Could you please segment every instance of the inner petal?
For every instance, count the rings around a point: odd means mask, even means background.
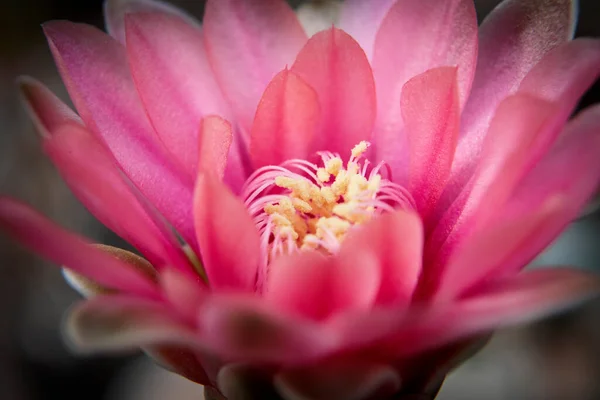
[[[261,235],[262,258],[261,263],[264,271],[272,260],[281,255],[306,250],[316,250],[328,255],[336,254],[343,240],[350,230],[369,221],[376,215],[399,208],[415,209],[414,201],[408,191],[392,181],[387,165],[383,162],[373,166],[364,156],[370,144],[363,140],[351,150],[349,160],[345,163],[340,155],[325,151],[317,153],[321,160],[320,166],[305,160],[295,159],[289,160],[278,166],[266,166],[257,170],[248,180],[243,188],[242,197]],[[386,177],[382,176],[382,170],[386,170]]]

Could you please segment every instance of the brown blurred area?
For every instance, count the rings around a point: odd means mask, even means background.
[[[202,399],[200,388],[153,366],[150,362],[136,354],[114,357],[78,357],[71,354],[62,341],[60,330],[62,315],[79,298],[63,281],[59,269],[28,253],[0,233],[0,400],[100,399]],[[1,0],[0,12],[0,194],[14,196],[26,201],[67,228],[81,233],[95,241],[116,245],[124,244],[90,216],[69,191],[40,149],[38,139],[19,101],[15,81],[19,75],[30,75],[39,79],[67,101],[67,96],[52,60],[40,27],[41,22],[53,19],[67,19],[102,26],[102,0]],[[450,376],[439,399],[506,399],[587,400],[600,399],[600,302],[596,301],[548,321],[499,333],[482,352]],[[600,212],[593,212],[572,224],[568,230],[535,264],[566,264],[600,271]],[[578,36],[600,36],[600,0],[582,0]],[[199,0],[172,1],[200,17],[203,3]],[[498,0],[478,0],[477,5],[481,18],[493,8]],[[600,101],[600,92],[597,84],[583,99],[582,106]]]

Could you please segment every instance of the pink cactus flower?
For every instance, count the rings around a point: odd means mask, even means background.
[[[212,398],[245,399],[377,400],[417,395],[433,398],[446,373],[495,329],[535,319],[598,294],[599,279],[574,269],[550,268],[522,271],[581,210],[596,189],[600,174],[600,106],[593,106],[569,120],[578,100],[600,73],[600,40],[573,39],[576,8],[573,0],[506,0],[478,27],[472,0],[345,0],[337,24],[308,38],[292,9],[282,0],[208,0],[202,24],[176,8],[153,0],[107,0],[105,12],[108,35],[89,25],[60,21],[45,23],[44,32],[78,114],[36,81],[23,77],[20,87],[49,157],[89,212],[140,251],[140,255],[91,243],[66,231],[16,200],[0,199],[0,225],[23,244],[65,268],[66,278],[89,298],[71,312],[66,333],[77,350],[89,352],[143,348],[169,369],[203,385]]]

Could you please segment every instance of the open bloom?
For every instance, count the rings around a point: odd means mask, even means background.
[[[106,5],[107,34],[90,26],[60,21],[43,25],[49,44],[78,114],[74,113],[39,83],[26,77],[20,85],[46,150],[75,194],[99,220],[133,245],[141,255],[90,244],[12,199],[0,200],[0,224],[24,244],[67,269],[66,278],[90,298],[72,312],[67,328],[74,345],[84,351],[110,351],[141,346],[171,369],[230,399],[384,399],[405,394],[434,394],[446,372],[465,351],[496,328],[537,318],[595,294],[599,287],[596,278],[563,267],[520,272],[577,215],[596,188],[600,174],[600,109],[597,105],[568,120],[579,99],[600,72],[600,42],[592,39],[573,39],[575,7],[572,0],[506,0],[478,27],[472,0],[345,0],[337,26],[308,36],[284,0],[208,0],[203,25],[174,7],[150,0],[108,1]]]

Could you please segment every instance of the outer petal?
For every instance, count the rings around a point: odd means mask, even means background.
[[[209,0],[206,5],[204,20],[205,44],[211,62],[220,85],[229,100],[235,115],[245,135],[249,135],[251,124],[257,104],[268,83],[276,74],[292,61],[307,39],[293,11],[283,0]]]
[[[155,297],[157,290],[152,282],[136,268],[88,243],[78,236],[64,230],[33,210],[23,204],[7,198],[1,198],[0,203],[0,226],[22,244],[57,264],[65,266],[81,274],[106,287],[148,297]]]
[[[577,217],[587,202],[595,193],[600,182],[600,126],[600,106],[597,105],[583,112],[567,125],[562,137],[555,147],[521,182],[504,208],[498,212],[497,219],[511,218],[516,215],[521,215],[539,207],[550,197],[561,196],[567,206],[562,212],[539,229],[535,238],[511,258],[505,261],[501,272],[508,273],[519,270],[551,243],[567,224]]]
[[[375,142],[378,159],[386,161],[391,166],[397,181],[406,178],[407,148],[402,135],[403,121],[398,105],[403,85],[411,78],[433,68],[443,66],[458,66],[457,85],[459,103],[462,108],[469,93],[477,59],[477,23],[473,0],[399,0],[392,7],[383,21],[376,38],[373,60],[373,69],[377,86],[378,114]]]
[[[317,358],[330,351],[336,341],[335,335],[322,325],[303,319],[299,319],[278,311],[263,301],[254,297],[238,297],[214,295],[208,299],[199,315],[202,339],[213,351],[232,362],[241,361],[277,362],[286,365],[298,365]]]
[[[456,161],[453,167],[453,177],[445,194],[443,202],[447,204],[452,201],[471,176],[478,160],[478,156],[491,119],[500,102],[510,94],[515,92],[525,76],[542,58],[547,52],[571,38],[574,31],[577,1],[572,0],[510,0],[502,2],[484,21],[480,30],[480,51],[475,79],[469,100],[462,119],[462,137],[457,148]]]
[[[82,122],[78,115],[75,113],[46,87],[38,81],[29,77],[20,77],[18,81],[20,92],[22,96],[28,112],[35,125],[38,132],[43,138],[48,138],[56,128],[66,123],[78,123],[82,125]]]
[[[176,318],[164,304],[149,301],[133,297],[110,295],[112,296],[99,296],[85,302],[74,309],[66,322],[66,332],[74,348],[81,352],[95,352],[118,351],[159,344],[194,346],[196,341],[195,332]]]
[[[254,223],[242,202],[238,199],[215,177],[209,173],[201,173],[197,179],[194,207],[194,220],[203,262],[211,287],[218,290],[254,291],[257,271],[260,254],[260,241],[258,232]]]
[[[204,171],[209,171],[222,179],[226,169],[228,156],[233,140],[233,134],[231,124],[219,116],[208,116],[202,120],[200,130],[200,169]]]
[[[127,38],[127,50],[130,68],[142,101],[152,123],[165,146],[183,166],[190,176],[195,176],[198,162],[197,142],[198,138],[198,127],[203,116],[214,114],[229,118],[229,108],[214,77],[203,46],[203,36],[199,27],[188,24],[185,20],[177,16],[161,13],[138,13],[127,15],[125,19]]]
[[[198,310],[208,295],[208,289],[203,281],[202,283],[199,278],[195,281],[173,269],[164,269],[160,274],[159,280],[165,297],[172,306],[183,316],[187,318],[191,323],[195,322]]]
[[[185,19],[188,23],[199,25],[199,22],[189,15],[171,4],[156,0],[104,0],[104,12],[106,31],[121,43],[125,44],[126,39],[125,26],[125,15],[130,13],[147,12],[159,12],[173,15]]]
[[[597,277],[591,274],[567,268],[548,268],[526,272],[500,281],[492,282],[485,287],[481,287],[467,298],[445,308],[432,309],[428,312],[417,311],[414,319],[408,318],[397,333],[391,336],[384,347],[386,353],[407,356],[422,352],[461,339],[492,331],[501,327],[506,327],[538,319],[572,306],[597,295],[600,291],[600,283]]]
[[[371,138],[376,109],[375,86],[370,65],[363,51],[354,39],[342,31],[335,28],[314,35],[299,54],[292,68],[293,72],[297,74],[315,89],[319,97],[323,117],[315,148],[341,154],[347,154],[359,141]]]
[[[380,305],[393,305],[399,308],[409,303],[421,272],[423,244],[424,236],[420,218],[417,214],[404,211],[398,211],[382,215],[371,222],[350,233],[343,243],[340,256],[343,261],[349,263],[361,259],[361,254],[371,253],[377,258],[381,272],[381,281],[375,302]]]
[[[317,94],[298,75],[285,69],[276,76],[267,88],[259,104],[252,128],[251,134],[250,153],[256,169],[266,165],[278,165],[287,160],[297,158],[306,159],[309,155],[318,124],[320,111]]]
[[[444,215],[429,238],[427,246],[427,274],[421,282],[420,293],[435,291],[440,272],[452,251],[478,227],[482,226],[506,201],[520,180],[531,167],[532,154],[540,154],[548,147],[559,132],[562,125],[556,121],[557,107],[553,104],[525,95],[516,95],[504,100],[493,121],[486,141],[485,154],[477,173],[464,189],[461,194]]]
[[[406,83],[403,89],[401,99],[402,116],[405,124],[408,138],[409,154],[409,175],[408,188],[414,199],[421,214],[425,216],[432,210],[442,192],[447,179],[449,175],[458,136],[460,109],[456,83],[457,71],[456,67],[442,67],[430,70],[412,79]]]
[[[191,223],[192,185],[183,175],[169,165],[166,155],[161,145],[154,140],[154,132],[137,97],[136,90],[129,74],[124,50],[116,41],[90,26],[58,21],[46,24],[44,28],[56,60],[73,101],[86,124],[110,149],[123,171],[143,194],[169,221],[190,244],[194,244],[193,227]]]
[[[545,225],[564,212],[567,207],[563,198],[555,197],[547,200],[544,204],[519,218],[503,220],[488,229],[484,229],[456,251],[443,271],[441,287],[435,294],[435,299],[440,302],[449,301],[482,280],[505,267],[505,261],[510,258],[521,249],[528,247],[528,242],[533,241]]]
[[[361,46],[370,60],[372,58],[375,39],[376,35],[385,16],[397,0],[345,0],[342,6],[342,10],[340,18],[339,27],[353,37]]]

